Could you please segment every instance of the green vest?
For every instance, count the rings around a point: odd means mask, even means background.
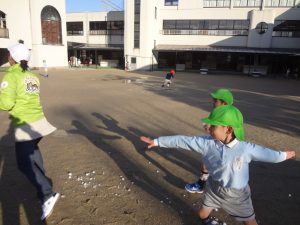
[[[9,68],[2,81],[0,89],[0,110],[9,111],[10,116],[12,120],[14,127],[20,126],[34,122],[44,118],[45,117],[42,108],[39,95],[40,91],[40,84],[38,76],[29,71],[23,72],[19,64],[15,64]]]

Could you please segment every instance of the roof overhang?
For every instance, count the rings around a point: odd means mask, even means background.
[[[211,52],[219,52],[234,53],[238,53],[267,54],[277,54],[294,55],[299,56],[300,54],[300,49],[294,49],[264,48],[257,48],[237,47],[217,46],[211,46],[191,45],[158,45],[152,50],[157,51],[175,51],[173,52],[180,51],[190,51]]]
[[[124,49],[124,45],[114,45],[96,44],[88,44],[82,43],[68,42],[68,48],[70,49],[87,50],[122,50]]]

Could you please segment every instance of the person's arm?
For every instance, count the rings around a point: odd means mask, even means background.
[[[152,140],[152,139],[142,136],[140,139],[144,142],[148,144],[148,149],[152,148],[156,146],[167,148],[179,148],[198,152],[202,154],[205,154],[205,149],[206,141],[209,137],[198,137],[194,136],[192,137],[176,135],[177,136],[170,136],[160,137],[156,139]]]
[[[1,83],[0,92],[0,110],[8,111],[12,109],[14,107],[16,100],[16,83],[13,79],[13,78],[10,74],[6,74],[3,79]]]
[[[255,144],[249,143],[250,147],[248,152],[249,152],[250,155],[252,160],[257,161],[268,162],[272,163],[276,163],[284,161],[292,158],[295,157],[295,151],[277,151],[267,148],[260,146]]]

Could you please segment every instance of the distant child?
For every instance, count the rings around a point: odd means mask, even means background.
[[[170,72],[166,74],[164,83],[163,83],[162,87],[164,87],[166,84],[168,88],[172,82],[171,80],[173,79],[175,74],[175,70],[171,69],[173,70],[170,70]]]
[[[48,77],[48,66],[46,60],[43,60],[44,76],[44,77]]]
[[[193,183],[186,184],[185,188],[188,192],[193,193],[202,193],[205,187],[207,179],[208,179],[209,175],[208,171],[204,163],[202,163],[200,169],[200,176],[198,181]],[[229,89],[219,89],[218,90],[210,94],[213,100],[213,107],[215,108],[224,105],[232,105],[233,103],[233,96]],[[204,126],[205,131],[209,133],[209,125],[207,124],[202,125]]]
[[[203,155],[203,160],[210,174],[204,196],[203,203],[198,213],[203,225],[223,225],[226,224],[214,217],[209,217],[212,210],[216,208],[221,208],[238,221],[242,221],[244,225],[257,225],[254,210],[252,204],[250,188],[248,184],[249,176],[249,164],[252,160],[265,162],[276,163],[284,161],[295,156],[295,151],[276,151],[248,142],[244,142],[243,116],[237,108],[231,105],[216,107],[210,114],[208,118],[201,119],[203,122],[210,125],[209,130],[211,136],[196,136],[192,137],[182,136],[178,136],[160,137],[153,140],[146,137],[141,137],[142,141],[148,144],[149,149],[156,146],[168,148],[179,148],[198,152]]]

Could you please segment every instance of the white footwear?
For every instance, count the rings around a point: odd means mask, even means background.
[[[60,194],[59,193],[55,193],[55,194],[43,203],[42,208],[42,214],[41,218],[42,222],[44,220],[51,215],[52,212],[56,203],[60,197]]]

